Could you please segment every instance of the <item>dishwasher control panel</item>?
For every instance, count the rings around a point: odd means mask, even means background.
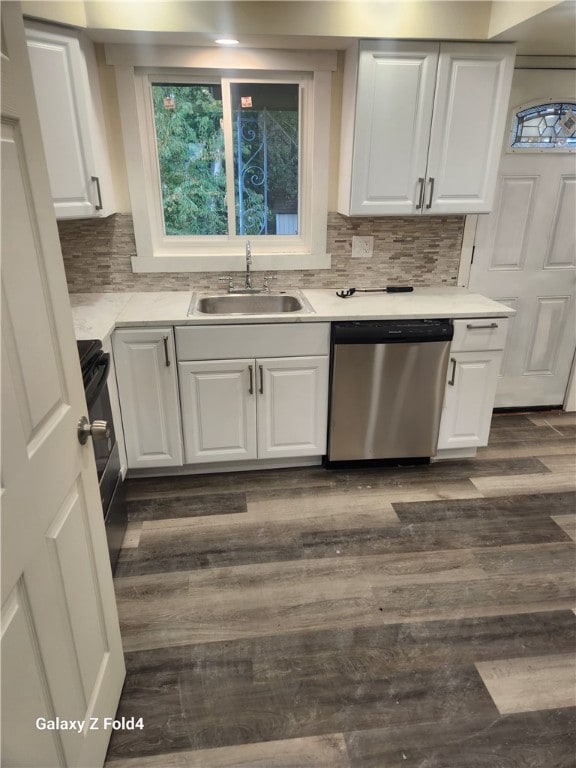
[[[454,331],[452,321],[445,319],[426,319],[422,320],[399,320],[349,321],[332,323],[332,344],[370,344],[402,342],[406,343],[419,342],[448,341],[452,339]]]

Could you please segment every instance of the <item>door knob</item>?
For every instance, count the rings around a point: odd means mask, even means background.
[[[89,435],[95,440],[109,439],[110,435],[110,429],[106,420],[94,420],[91,425],[85,416],[82,416],[78,423],[77,432],[79,442],[83,445],[87,442]]]

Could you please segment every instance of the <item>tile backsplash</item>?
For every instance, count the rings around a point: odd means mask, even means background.
[[[409,284],[417,286],[456,286],[465,216],[429,217],[389,217],[385,218],[345,217],[337,213],[328,213],[327,251],[332,254],[332,267],[328,270],[300,270],[279,272],[274,287],[342,288],[347,286],[370,287],[391,284]],[[69,289],[71,293],[133,291],[189,290],[212,290],[220,286],[216,278],[223,272],[173,273],[132,273],[131,257],[136,255],[132,215],[116,214],[104,219],[59,221],[58,225]],[[375,238],[373,258],[351,259],[352,235],[371,235]]]

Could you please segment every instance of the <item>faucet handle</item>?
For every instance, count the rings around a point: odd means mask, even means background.
[[[278,275],[266,274],[264,276],[263,290],[268,291],[270,290],[270,287],[269,282],[272,280],[276,280]]]
[[[219,281],[228,283],[228,291],[230,292],[234,290],[233,277],[229,275],[225,275],[227,276],[220,276],[218,279]]]

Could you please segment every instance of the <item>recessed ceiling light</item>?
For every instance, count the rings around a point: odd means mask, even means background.
[[[219,38],[221,39],[216,39],[215,42],[220,45],[227,46],[233,46],[239,44],[239,41],[235,39],[231,38]]]

